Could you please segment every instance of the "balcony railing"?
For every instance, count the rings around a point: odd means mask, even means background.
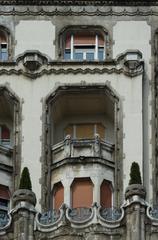
[[[0,210],[0,228],[2,228],[6,226],[9,222],[9,217],[7,212],[3,211]]]
[[[150,217],[154,218],[154,219],[158,220],[158,206],[154,206],[151,208],[150,206],[149,213]]]
[[[80,222],[80,221],[84,221],[88,219],[92,214],[92,210],[91,208],[87,208],[81,207],[79,208],[69,209],[69,216],[72,220]]]
[[[108,221],[116,221],[120,219],[122,214],[122,210],[120,208],[116,208],[112,207],[114,208],[102,208],[100,209],[100,213],[101,217]]]
[[[84,224],[97,222],[98,223],[102,222],[104,224],[117,224],[123,219],[124,215],[124,211],[122,207],[120,208],[113,208],[115,207],[109,208],[102,208],[97,205],[98,204],[93,204],[92,208],[82,207],[74,208],[70,208],[65,205],[64,208],[62,207],[58,210],[53,210],[42,214],[38,214],[36,220],[37,218],[37,223],[38,222],[44,226],[49,225],[54,225],[54,226],[60,222],[61,221],[68,221],[71,223],[79,225]]]
[[[97,137],[93,139],[71,139],[70,135],[69,137],[68,135],[65,140],[57,144],[52,147],[52,155],[53,163],[56,163],[66,158],[75,158],[84,156],[85,157],[95,157],[103,159],[110,161],[113,161],[113,159],[114,145],[110,143],[103,141],[98,137]]]
[[[57,210],[56,209],[40,214],[39,217],[39,222],[44,225],[47,225],[55,222],[59,219],[60,215],[60,211],[58,208]]]

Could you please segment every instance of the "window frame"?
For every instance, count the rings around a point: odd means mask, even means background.
[[[14,43],[12,34],[11,34],[9,29],[6,27],[2,25],[0,25],[0,34],[1,32],[5,35],[6,41],[7,42],[0,42],[0,54],[1,56],[1,52],[2,46],[1,45],[5,43],[7,45],[6,49],[7,49],[6,53],[7,56],[4,60],[0,55],[0,62],[6,62],[10,61],[13,57],[14,50],[13,43]]]
[[[97,61],[101,62],[110,59],[111,55],[111,46],[110,42],[111,42],[108,31],[101,26],[80,26],[76,25],[78,26],[69,26],[63,29],[62,30],[59,34],[59,51],[58,56],[64,61],[76,61],[81,62],[85,61],[89,62],[90,61],[94,62]],[[94,60],[83,59],[80,60],[74,59],[74,51],[71,51],[72,48],[73,50],[73,41],[73,37],[71,37],[70,42],[70,49],[68,48],[66,48],[66,35],[70,33],[71,36],[73,36],[79,32],[87,32],[85,31],[89,31],[89,33],[95,33],[96,41],[95,39],[96,43],[94,46]],[[103,59],[99,59],[99,49],[98,40],[96,36],[98,36],[100,35],[104,38],[103,55]],[[65,51],[68,51],[69,49],[70,53],[69,51],[70,58],[66,58],[65,55]],[[86,47],[86,44],[82,46]]]

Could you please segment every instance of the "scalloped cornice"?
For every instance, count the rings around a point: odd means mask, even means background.
[[[37,8],[36,11],[33,7],[25,6],[24,8],[20,9],[20,7],[14,7],[16,6],[9,7],[8,5],[8,9],[4,8],[0,9],[0,15],[9,16],[9,15],[26,16],[38,16],[36,15],[45,16],[97,16],[146,16],[158,16],[158,11],[153,8],[142,9],[138,7],[133,9],[123,8],[116,9],[110,8],[103,10],[105,9],[100,9],[97,6],[95,10],[93,8],[93,10],[87,7],[82,6],[80,9],[75,9],[70,7],[65,9],[61,9],[61,7],[54,7],[53,5],[51,9],[45,9],[44,7],[40,7],[40,9]]]
[[[44,5],[42,6],[51,5],[60,5],[65,6],[63,5],[70,6],[77,5],[81,6],[85,5],[84,6],[92,5],[90,6],[153,6],[158,5],[158,1],[154,0],[150,1],[151,0],[134,0],[136,1],[130,0],[90,0],[0,0],[0,5],[38,5],[36,6]]]

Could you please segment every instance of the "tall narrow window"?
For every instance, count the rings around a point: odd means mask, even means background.
[[[74,60],[81,61],[85,60],[90,61],[97,60],[101,61],[105,59],[105,42],[104,37],[100,32],[92,31],[83,31],[79,30],[81,31],[70,31],[66,33],[65,44],[64,55],[64,59],[67,60]]]
[[[105,180],[104,180],[101,185],[100,190],[100,205],[104,208],[111,208],[112,204],[112,188],[111,183]]]
[[[64,188],[61,182],[58,183],[57,182],[54,186],[53,193],[53,208],[55,209],[59,209],[64,202]]]
[[[93,202],[93,184],[90,178],[76,178],[73,182],[71,187],[72,201],[72,208],[85,207],[91,207],[91,206]]]
[[[0,60],[3,61],[7,61],[8,59],[8,38],[7,33],[1,30],[0,31]]]

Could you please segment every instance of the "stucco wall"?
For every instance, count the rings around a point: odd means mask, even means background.
[[[15,31],[15,38],[16,42],[15,51],[15,56],[19,55],[28,50],[37,50],[47,55],[54,60],[55,56],[55,48],[54,44],[55,36],[55,26],[49,21],[35,21],[28,20],[26,21],[20,21],[18,25],[16,26]]]
[[[39,183],[41,176],[41,165],[40,161],[42,153],[42,141],[41,143],[42,135],[42,98],[44,100],[48,94],[53,91],[54,87],[60,84],[62,85],[67,83],[72,84],[79,83],[84,80],[87,84],[104,83],[111,84],[111,86],[118,94],[122,100],[124,117],[123,122],[123,131],[124,135],[123,144],[123,151],[125,158],[123,159],[124,169],[124,189],[128,184],[130,163],[133,161],[138,161],[142,167],[142,76],[136,77],[132,79],[122,74],[118,75],[114,74],[110,75],[89,75],[81,75],[83,74],[73,75],[69,74],[69,82],[67,75],[56,75],[44,76],[33,81],[27,78],[23,77],[12,76],[12,79],[8,76],[2,77],[0,79],[1,84],[9,83],[11,89],[18,95],[21,100],[23,99],[22,110],[22,167],[27,166],[29,167],[33,184],[33,189],[36,193],[38,199],[40,199],[41,187]]]
[[[152,202],[152,162],[148,160],[152,158],[152,149],[151,130],[152,132],[150,121],[151,123],[151,89],[149,83],[151,80],[151,58],[152,60],[151,51],[151,28],[149,24],[145,21],[134,21],[118,21],[113,29],[113,38],[114,42],[113,51],[113,56],[114,58],[122,52],[132,49],[130,50],[136,49],[142,52],[145,63],[145,72],[144,81],[142,82],[142,86],[138,86],[141,88],[134,89],[131,84],[131,89],[125,89],[129,94],[133,94],[135,90],[138,92],[136,97],[133,95],[133,100],[126,105],[126,109],[124,109],[124,121],[123,119],[125,137],[124,142],[124,152],[125,156],[124,163],[124,171],[126,174],[125,178],[129,173],[129,166],[133,160],[139,162],[143,176],[143,180],[145,185],[147,189],[147,199]],[[137,108],[139,108],[139,112],[143,111],[142,112],[143,116],[141,120],[138,114]],[[136,106],[141,100],[143,96],[143,101],[142,106]],[[142,135],[143,139],[136,133],[143,131]],[[126,101],[126,98],[123,100]],[[144,128],[142,125],[143,122]],[[131,143],[131,139],[133,139]]]

